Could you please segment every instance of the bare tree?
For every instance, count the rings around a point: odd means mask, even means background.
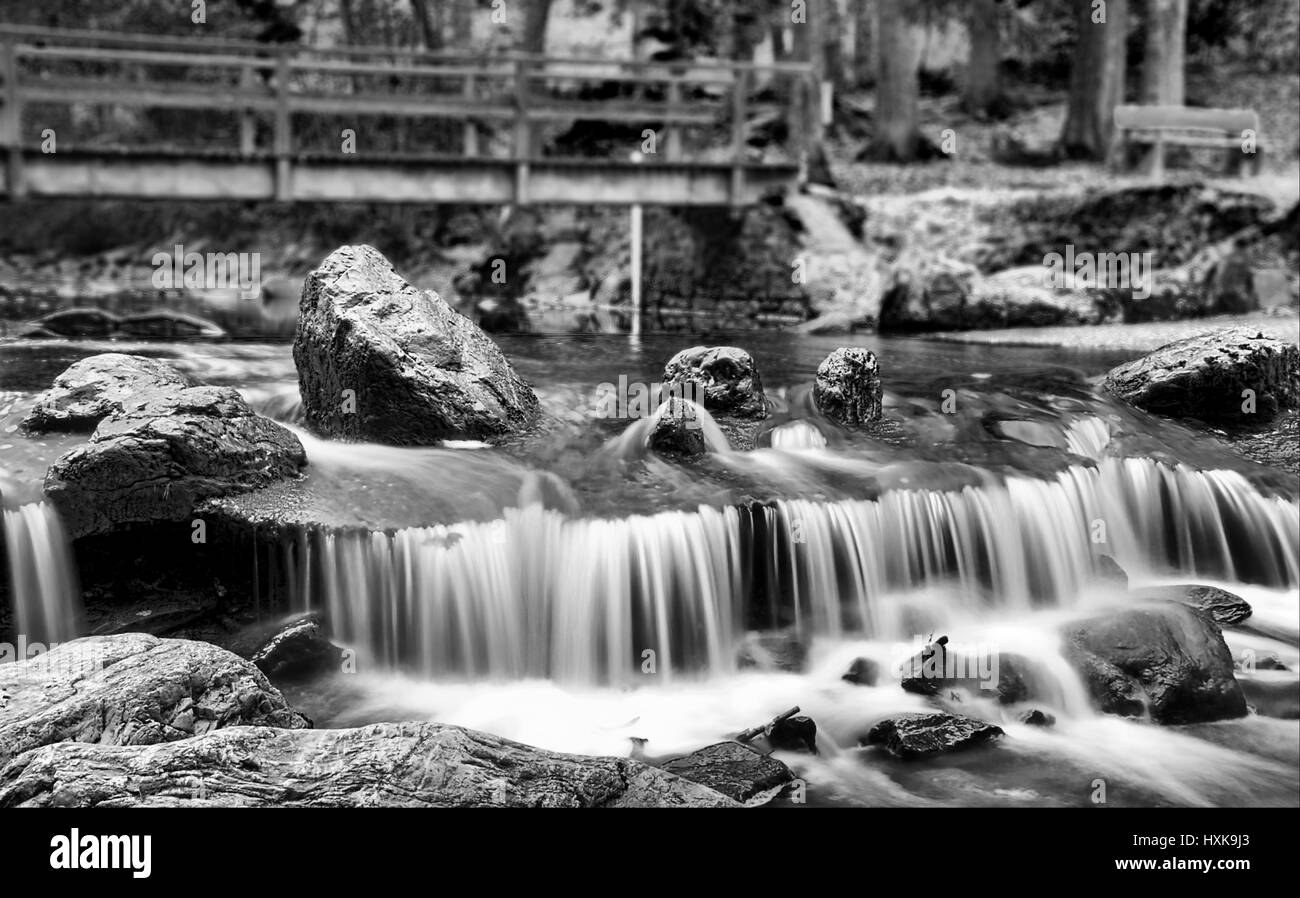
[[[1127,17],[1127,0],[1074,0],[1078,35],[1071,76],[1066,118],[1061,139],[1062,150],[1072,158],[1104,159],[1108,153],[1113,125],[1113,109],[1124,99]]]

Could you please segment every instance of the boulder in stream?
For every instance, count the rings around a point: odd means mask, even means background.
[[[904,715],[884,720],[872,727],[859,744],[879,746],[895,757],[910,760],[972,748],[986,743],[1004,733],[1000,727],[967,717],[943,712]]]
[[[882,410],[882,389],[879,363],[874,353],[861,347],[841,347],[830,354],[818,367],[813,390],[813,398],[819,410],[829,418],[847,427],[854,428],[869,424],[880,419]]]
[[[664,770],[690,781],[704,785],[740,803],[763,803],[770,799],[787,783],[794,779],[793,773],[785,764],[733,740],[711,745],[663,764]]]
[[[841,678],[844,681],[856,685],[875,686],[879,676],[879,665],[869,658],[859,657],[852,662],[848,670]]]
[[[648,448],[659,454],[674,458],[688,459],[703,456],[707,450],[700,417],[695,404],[678,397],[671,397],[656,411],[653,424],[648,437]]]
[[[317,615],[311,614],[294,619],[282,627],[249,658],[256,667],[274,681],[288,680],[310,676],[314,674],[340,670],[344,655],[343,650],[331,643],[324,635]]]
[[[1133,591],[1133,597],[1140,601],[1170,601],[1177,602],[1206,613],[1221,627],[1241,625],[1252,615],[1252,608],[1246,600],[1221,588],[1205,585],[1181,584],[1169,586],[1148,587]]]
[[[735,801],[714,789],[630,759],[571,755],[547,751],[460,727],[422,722],[376,724],[352,729],[296,730],[240,726],[166,744],[125,748],[71,743],[47,746],[28,752],[0,772],[0,807],[163,807],[192,806],[283,807],[738,807]]]
[[[761,379],[753,358],[743,349],[727,346],[695,346],[679,352],[668,361],[663,374],[663,387],[676,389],[679,395],[700,401],[708,412],[752,419],[762,419],[769,416]]]
[[[1119,398],[1146,411],[1163,416],[1196,419],[1220,425],[1251,425],[1270,421],[1280,409],[1300,407],[1300,350],[1293,342],[1273,337],[1251,328],[1237,327],[1216,331],[1170,343],[1141,358],[1112,369],[1105,377],[1105,388]]]
[[[45,493],[58,509],[72,537],[109,532],[125,524],[185,520],[202,500],[251,490],[297,476],[307,459],[299,439],[281,425],[255,414],[234,389],[202,386],[149,394],[123,404],[122,410],[102,420],[88,441],[64,454],[49,468],[45,481]]]
[[[1242,691],[1233,674],[1233,660],[1220,631],[1209,615],[1176,602],[1127,609],[1067,624],[1063,629],[1066,657],[1081,674],[1093,699],[1103,712],[1140,717],[1147,710],[1154,721],[1165,724],[1184,724],[1245,716],[1247,710]]]
[[[309,728],[312,722],[288,706],[284,698],[250,662],[208,643],[132,633],[114,636],[85,637],[67,642],[33,658],[0,666],[0,693],[7,697],[0,704],[0,767],[24,752],[55,742],[94,743],[96,747],[151,744],[186,739],[225,727]]]
[[[61,432],[91,432],[103,418],[123,410],[123,405],[150,393],[181,390],[198,384],[192,378],[164,362],[146,357],[116,353],[104,353],[78,360],[56,377],[51,387],[40,396],[21,424],[28,433]]]
[[[429,445],[445,439],[498,439],[523,431],[539,420],[540,406],[530,386],[518,376],[498,347],[481,329],[447,305],[435,292],[418,290],[398,275],[386,258],[371,246],[339,247],[308,277],[302,293],[299,322],[293,350],[307,424],[323,435],[398,445]]]
[[[898,261],[890,277],[882,299],[879,322],[880,331],[914,332],[956,330],[967,327],[966,306],[980,276],[975,267],[955,259],[908,253]]]

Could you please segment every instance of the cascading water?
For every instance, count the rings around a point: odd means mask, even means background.
[[[69,542],[57,512],[47,502],[33,502],[3,512],[5,544],[8,561],[10,589],[15,613],[14,632],[30,643],[39,642],[47,644],[74,638],[79,634],[81,600]]]
[[[539,507],[512,509],[501,520],[382,532],[312,533],[309,550],[295,554],[302,604],[323,603],[337,634],[386,664],[411,667],[430,674],[508,678],[545,675],[570,682],[617,683],[633,678],[650,651],[662,680],[687,671],[724,672],[732,668],[731,646],[745,628],[796,624],[815,634],[836,637],[851,633],[879,639],[907,639],[920,628],[943,625],[953,613],[995,608],[1011,613],[1071,603],[1092,576],[1095,554],[1110,554],[1131,572],[1147,575],[1183,573],[1291,587],[1299,581],[1300,516],[1295,502],[1264,495],[1235,473],[1165,466],[1151,460],[1106,458],[1094,466],[1071,466],[1048,478],[983,474],[984,482],[958,490],[892,489],[871,500],[783,500],[756,505],[609,519],[576,519]],[[942,584],[950,586],[939,600],[891,601],[889,597]]]

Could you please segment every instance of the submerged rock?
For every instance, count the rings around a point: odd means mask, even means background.
[[[35,658],[0,666],[0,691],[9,697],[0,706],[0,767],[27,750],[57,742],[84,742],[102,746],[145,745],[184,739],[224,727],[309,728],[312,722],[289,707],[284,698],[250,662],[205,642],[165,639],[134,633],[114,636],[85,637],[67,642]]]
[[[28,753],[0,772],[0,807],[166,807],[170,806],[307,807],[737,807],[736,801],[713,789],[630,759],[559,754],[458,727],[424,722],[379,724],[342,730],[288,730],[263,727],[239,727],[173,743],[122,750],[99,745],[55,744]]]
[[[708,411],[744,418],[762,419],[767,417],[768,412],[760,376],[752,357],[743,349],[725,346],[719,347],[696,346],[678,352],[666,365],[663,376],[664,388],[676,388],[683,397],[700,401]]]
[[[663,403],[655,415],[655,419],[648,438],[648,445],[651,450],[662,455],[678,458],[696,458],[704,455],[707,450],[701,422],[695,404],[677,397],[672,397]]]
[[[285,680],[309,676],[313,674],[339,670],[344,656],[343,650],[332,644],[322,633],[319,621],[314,614],[290,621],[249,658],[260,670],[273,680]]]
[[[1096,578],[1101,581],[1114,584],[1120,588],[1127,589],[1128,585],[1128,576],[1125,570],[1110,555],[1097,555],[1094,560],[1094,567]]]
[[[867,658],[861,657],[854,660],[846,673],[842,675],[841,680],[858,685],[875,686],[879,676],[879,667],[877,663]]]
[[[854,428],[879,420],[882,409],[882,389],[879,364],[875,355],[871,351],[856,347],[842,347],[831,353],[817,369],[813,397],[818,409],[829,418],[847,427]]]
[[[1234,594],[1214,586],[1185,584],[1179,585],[1143,588],[1134,592],[1134,599],[1149,601],[1174,601],[1207,613],[1220,626],[1235,626],[1241,624],[1251,616],[1253,610],[1247,601]]]
[[[1270,421],[1280,409],[1300,406],[1300,351],[1294,343],[1268,336],[1249,328],[1235,327],[1170,343],[1144,357],[1112,369],[1105,378],[1105,388],[1124,401],[1152,413],[1165,416],[1193,418],[1212,423],[1248,425]]]
[[[805,666],[808,654],[808,646],[796,628],[789,628],[775,631],[756,631],[747,633],[738,648],[736,658],[737,666],[742,669],[749,668],[790,672],[801,672]]]
[[[307,459],[298,438],[278,424],[255,414],[234,389],[204,386],[146,395],[137,400],[125,402],[121,411],[102,420],[88,441],[64,454],[47,471],[44,491],[57,507],[73,539],[91,533],[109,532],[124,524],[188,519],[199,501],[254,489],[297,476]]]
[[[146,394],[179,390],[198,384],[192,378],[163,362],[149,358],[118,353],[104,353],[79,360],[56,377],[51,388],[40,395],[21,425],[29,433],[57,432],[91,432],[102,419],[123,409],[124,403],[136,401]]]
[[[905,715],[882,721],[874,726],[859,744],[866,745],[877,745],[896,757],[909,760],[973,748],[1004,734],[1000,727],[963,716],[941,712],[937,713]]]
[[[1205,614],[1180,604],[1173,603],[1124,610],[1064,626],[1065,656],[1082,675],[1092,697],[1103,712],[1139,717],[1146,710],[1157,723],[1182,724],[1245,716],[1247,710],[1242,691],[1233,674],[1233,660],[1217,625]]]
[[[706,786],[738,802],[747,803],[759,798],[769,799],[785,784],[793,780],[795,776],[785,764],[738,742],[728,741],[708,746],[685,756],[668,761],[662,765],[662,769],[692,782]]]
[[[1249,707],[1261,716],[1293,720],[1300,719],[1300,679],[1293,674],[1271,673],[1257,675],[1253,674],[1243,675],[1239,681]]]
[[[307,424],[324,435],[400,445],[426,445],[451,438],[488,440],[507,436],[532,426],[539,417],[540,407],[531,387],[517,375],[501,351],[481,329],[453,310],[433,292],[417,290],[397,274],[387,259],[371,246],[339,247],[308,277],[302,295],[294,353]]]
[[[1029,709],[1022,712],[1018,715],[1018,720],[1022,723],[1029,725],[1047,727],[1055,725],[1056,721],[1055,716],[1048,712],[1043,711],[1039,709]]]

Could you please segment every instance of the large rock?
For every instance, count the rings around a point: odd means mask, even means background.
[[[864,745],[877,745],[896,757],[909,760],[967,749],[986,743],[1003,734],[1003,730],[997,726],[959,715],[938,712],[925,714],[910,714],[884,720],[874,726],[860,743]]]
[[[892,273],[882,299],[879,324],[880,330],[909,332],[955,330],[967,327],[966,306],[980,276],[974,266],[953,259],[910,254],[901,259]]]
[[[1008,653],[991,653],[981,656],[964,655],[947,648],[947,637],[941,637],[906,662],[902,669],[901,688],[906,691],[931,697],[945,695],[959,689],[997,699],[1001,704],[1010,704],[1036,697],[1038,691],[1033,687],[1041,679],[1035,675],[1035,666],[1024,656]]]
[[[842,347],[831,353],[817,368],[813,396],[818,408],[824,415],[845,426],[855,428],[879,420],[882,409],[882,389],[879,364],[875,355],[869,350],[857,347]]]
[[[1064,628],[1066,657],[1081,674],[1093,698],[1103,712],[1139,717],[1147,710],[1154,721],[1166,724],[1183,724],[1244,716],[1247,711],[1243,694],[1233,674],[1233,660],[1216,623],[1206,614],[1175,602],[1125,610],[1068,624]]]
[[[663,764],[664,770],[688,780],[706,786],[742,803],[769,799],[783,786],[795,777],[786,765],[741,743],[731,741],[714,744]]]
[[[294,619],[280,629],[251,655],[250,659],[257,668],[275,681],[305,677],[319,673],[340,671],[344,655],[343,650],[332,644],[322,632],[318,617],[313,614]]]
[[[242,726],[163,745],[127,748],[76,744],[52,745],[26,754],[0,772],[0,807],[157,807],[180,806],[315,807],[737,807],[736,802],[712,789],[630,759],[578,756],[550,752],[459,727],[420,722],[379,724],[342,730],[290,730]]]
[[[1220,588],[1206,585],[1183,584],[1170,586],[1149,587],[1134,591],[1134,598],[1141,601],[1174,601],[1205,612],[1220,626],[1238,626],[1251,616],[1253,610],[1247,601],[1236,595]]]
[[[21,424],[29,434],[53,431],[76,432],[91,432],[102,419],[123,409],[123,404],[157,391],[174,391],[197,385],[193,379],[165,363],[154,359],[117,353],[105,353],[85,358],[73,364],[56,377],[51,387],[40,396]]]
[[[1220,424],[1255,424],[1271,420],[1280,409],[1300,406],[1300,351],[1294,343],[1271,337],[1253,329],[1238,327],[1209,333],[1170,343],[1144,357],[1112,369],[1105,378],[1105,387],[1119,398],[1151,413],[1173,417],[1187,417]],[[1254,392],[1254,411],[1247,411],[1245,389]]]
[[[251,663],[205,642],[165,639],[134,633],[114,636],[86,637],[70,641],[28,660],[0,665],[0,768],[24,751],[59,742],[94,743],[98,746],[151,744],[185,739],[228,726],[255,726],[300,729],[312,726],[309,720],[290,708],[283,697]]]
[[[1034,327],[1091,324],[1098,323],[1100,312],[1097,304],[1087,291],[1054,286],[1050,283],[1048,270],[1042,264],[1004,270],[976,280],[963,310],[963,327],[974,329],[987,329],[1011,327]]]
[[[702,429],[702,422],[695,404],[677,397],[672,397],[663,403],[654,415],[654,420],[647,439],[649,448],[659,454],[673,458],[689,459],[702,456],[707,452],[706,442]]]
[[[277,423],[256,415],[234,389],[214,387],[191,387],[168,393],[149,393],[137,400],[124,402],[122,410],[101,421],[88,442],[68,451],[48,469],[44,490],[59,510],[72,538],[111,530],[128,523],[186,520],[200,501],[258,488],[296,476],[307,460],[298,438]]]
[[[539,418],[539,404],[530,386],[519,377],[490,338],[431,291],[418,291],[395,272],[388,260],[370,246],[341,246],[308,276],[303,292],[294,353],[307,424],[324,435],[400,445],[425,445],[451,438],[491,439],[504,437],[530,427]]]
[[[676,388],[679,395],[702,403],[707,411],[751,419],[765,419],[768,414],[762,382],[752,357],[743,349],[726,346],[717,347],[697,346],[680,351],[667,362],[663,376],[663,386]]]

